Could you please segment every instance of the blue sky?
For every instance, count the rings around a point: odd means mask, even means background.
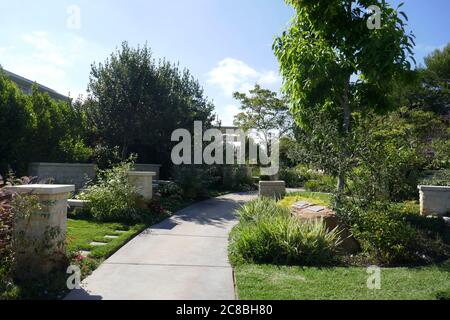
[[[233,117],[238,111],[238,105],[231,95],[234,90],[247,90],[257,82],[276,91],[282,85],[278,73],[278,65],[271,48],[274,37],[285,29],[293,12],[282,0],[102,0],[46,0],[38,1],[24,0],[18,1],[0,0],[0,64],[6,69],[51,87],[64,94],[71,93],[72,97],[84,93],[88,82],[91,63],[103,61],[122,41],[127,40],[133,45],[148,43],[152,48],[155,58],[165,57],[189,69],[204,87],[207,95],[215,102],[216,110],[225,125],[232,124]],[[404,8],[410,18],[410,27],[417,37],[416,59],[421,62],[426,54],[450,42],[450,0],[406,0]],[[80,10],[80,24],[73,18],[74,8]],[[387,1],[396,5],[400,1]]]

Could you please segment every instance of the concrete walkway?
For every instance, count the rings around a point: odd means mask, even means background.
[[[228,234],[237,222],[234,215],[234,210],[240,205],[256,197],[256,193],[238,193],[224,196],[195,204],[179,212],[174,216],[148,229],[127,244],[107,260],[89,277],[82,284],[83,289],[73,291],[65,298],[69,300],[229,300],[235,300],[233,273],[227,257]]]

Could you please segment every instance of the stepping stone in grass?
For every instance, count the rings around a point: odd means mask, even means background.
[[[83,250],[79,252],[82,257],[87,258],[90,254],[92,252],[88,251],[85,251]]]
[[[96,241],[90,243],[91,246],[103,246],[107,245],[107,243],[101,242],[94,242]]]
[[[129,231],[121,230],[115,230],[116,233],[126,233]]]
[[[106,235],[105,238],[108,239],[115,239],[119,238],[119,236],[113,235]]]

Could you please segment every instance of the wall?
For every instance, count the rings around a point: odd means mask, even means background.
[[[77,191],[83,188],[88,181],[95,179],[95,174],[96,168],[94,164],[78,164],[56,163],[31,163],[29,166],[29,175],[34,177],[35,176],[41,179],[52,179],[52,183],[61,184],[68,184],[75,185]]]

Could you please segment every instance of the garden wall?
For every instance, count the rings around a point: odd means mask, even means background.
[[[160,170],[162,166],[163,165],[155,164],[135,164],[134,167],[133,171],[148,172],[153,172],[157,175],[153,176],[154,180],[160,180]]]
[[[450,213],[450,187],[440,186],[419,186],[420,194],[421,215],[432,215],[443,216]]]
[[[37,177],[41,180],[51,179],[52,183],[61,184],[66,184],[75,185],[77,191],[78,190],[82,189],[88,181],[93,180],[95,177],[96,168],[94,164],[80,164],[58,163],[31,163],[29,166],[29,175]]]

